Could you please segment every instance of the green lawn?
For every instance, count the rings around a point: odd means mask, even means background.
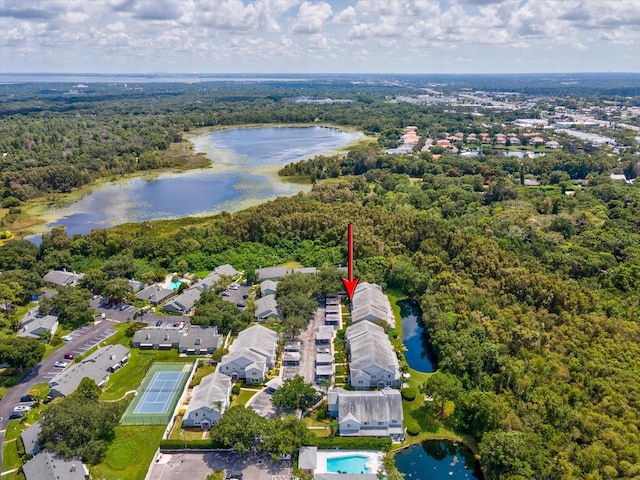
[[[248,402],[250,398],[254,396],[259,390],[254,390],[246,389],[242,388],[239,395],[233,399],[233,405],[240,405],[244,406]]]
[[[198,367],[195,374],[193,379],[191,385],[199,385],[199,384],[203,377],[208,375],[214,373],[216,366],[212,365],[205,364]]]
[[[165,426],[146,426],[136,425],[134,426],[116,426],[115,431],[116,437],[107,450],[103,462],[90,468],[93,480],[144,480],[149,466],[158,447],[164,431]]]
[[[19,457],[17,448],[18,446],[18,442],[21,442],[19,436],[23,428],[18,420],[10,420],[6,430],[5,442],[3,448],[3,460],[2,471],[18,468],[23,464]],[[3,476],[3,480],[8,477]]]

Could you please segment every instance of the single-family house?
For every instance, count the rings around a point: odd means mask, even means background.
[[[175,294],[174,290],[163,288],[159,285],[155,284],[145,288],[134,295],[140,300],[148,301],[153,304],[157,305],[167,300]]]
[[[21,325],[20,330],[17,335],[23,337],[39,338],[44,334],[48,333],[54,335],[59,325],[58,318],[57,316],[47,315],[46,316],[30,317],[28,322],[23,321]]]
[[[211,426],[218,422],[228,406],[232,387],[232,378],[218,372],[215,372],[202,378],[201,383],[194,388],[183,419],[183,425],[186,427],[200,427],[204,430],[209,430]]]
[[[60,271],[58,270],[52,270],[46,274],[43,278],[44,281],[53,284],[60,286],[73,286],[77,285],[78,281],[84,277],[84,273],[78,274],[74,272],[68,272],[65,270]]]
[[[41,451],[41,446],[39,442],[38,438],[42,429],[41,422],[36,422],[26,429],[22,431],[20,435],[22,440],[25,452],[28,455],[35,455]]]
[[[95,381],[96,385],[103,386],[109,378],[109,374],[117,370],[127,363],[130,352],[127,348],[119,344],[114,344],[99,349],[80,362],[73,364],[65,370],[56,375],[49,383],[50,393],[53,398],[66,396],[73,392],[78,386],[83,378],[87,377]]]
[[[218,334],[218,327],[213,327],[197,325],[191,325],[186,333],[181,336],[179,340],[178,351],[185,354],[192,355],[202,355],[211,354],[222,345],[222,336]]]
[[[343,436],[373,436],[377,437],[397,435],[403,435],[403,414],[401,394],[399,390],[388,388],[376,391],[348,391],[341,388],[334,388],[328,392],[328,410],[330,415],[338,420],[338,435]]]
[[[161,350],[168,350],[178,348],[182,336],[182,332],[177,330],[161,328],[146,327],[134,333],[131,346],[135,348]]]
[[[67,459],[48,450],[44,450],[36,455],[23,466],[23,472],[26,480],[86,480],[90,478],[89,472],[87,468],[80,459]]]
[[[545,143],[545,147],[551,149],[556,149],[560,148],[560,143],[554,140],[552,140]]]
[[[521,141],[518,137],[514,136],[510,136],[508,139],[509,144],[513,146],[519,146],[521,145]]]
[[[387,335],[382,327],[370,322],[360,322],[347,328],[345,338],[349,352],[350,384],[355,390],[367,390],[371,388],[400,387],[401,378],[398,359]]]
[[[270,267],[266,268],[260,268],[255,270],[257,281],[261,282],[265,280],[280,280],[289,273],[289,269],[286,267]]]
[[[278,282],[277,281],[269,280],[264,280],[260,285],[260,290],[261,296],[275,295],[276,294]]]
[[[353,324],[366,320],[370,322],[383,321],[393,328],[395,325],[395,319],[388,299],[379,285],[365,282],[360,282],[357,286],[353,295],[351,316]]]
[[[257,321],[264,321],[270,318],[279,319],[283,318],[275,296],[274,294],[263,296],[255,301],[255,311],[254,315]]]
[[[545,142],[544,138],[540,136],[536,135],[537,136],[534,136],[529,139],[529,143],[534,146],[538,146],[544,144]]]
[[[229,353],[223,356],[216,370],[231,377],[233,381],[244,380],[248,382],[263,382],[270,368],[274,368],[276,357],[276,351],[278,335],[274,331],[260,325],[255,325],[240,332],[238,336],[229,349]]]

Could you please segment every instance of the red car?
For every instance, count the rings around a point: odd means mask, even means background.
[[[68,359],[71,360],[75,359],[76,355],[75,355],[71,353],[68,353],[64,355],[64,359]]]

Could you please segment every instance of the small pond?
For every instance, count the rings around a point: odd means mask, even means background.
[[[401,309],[403,342],[406,348],[404,354],[409,367],[420,372],[432,372],[436,370],[437,366],[437,358],[432,346],[429,336],[422,324],[421,319],[421,311],[419,306],[415,301],[409,300],[405,300],[397,303]]]
[[[473,454],[464,446],[445,440],[429,440],[401,451],[395,455],[395,464],[398,470],[409,480],[446,480],[474,479],[483,480],[483,476],[478,463]]]

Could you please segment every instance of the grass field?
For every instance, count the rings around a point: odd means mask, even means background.
[[[254,390],[246,389],[242,388],[238,396],[234,398],[233,403],[233,405],[240,405],[244,406],[248,402],[250,398],[254,396],[259,390]]]
[[[165,426],[116,426],[115,431],[115,438],[107,450],[103,462],[90,468],[93,480],[144,480],[149,466],[158,447],[164,431]]]
[[[10,420],[6,430],[5,442],[3,448],[3,460],[2,471],[10,470],[16,468],[18,468],[23,464],[19,457],[17,448],[18,446],[18,442],[21,442],[19,436],[23,428],[18,420]],[[4,475],[3,479],[7,477]]]

